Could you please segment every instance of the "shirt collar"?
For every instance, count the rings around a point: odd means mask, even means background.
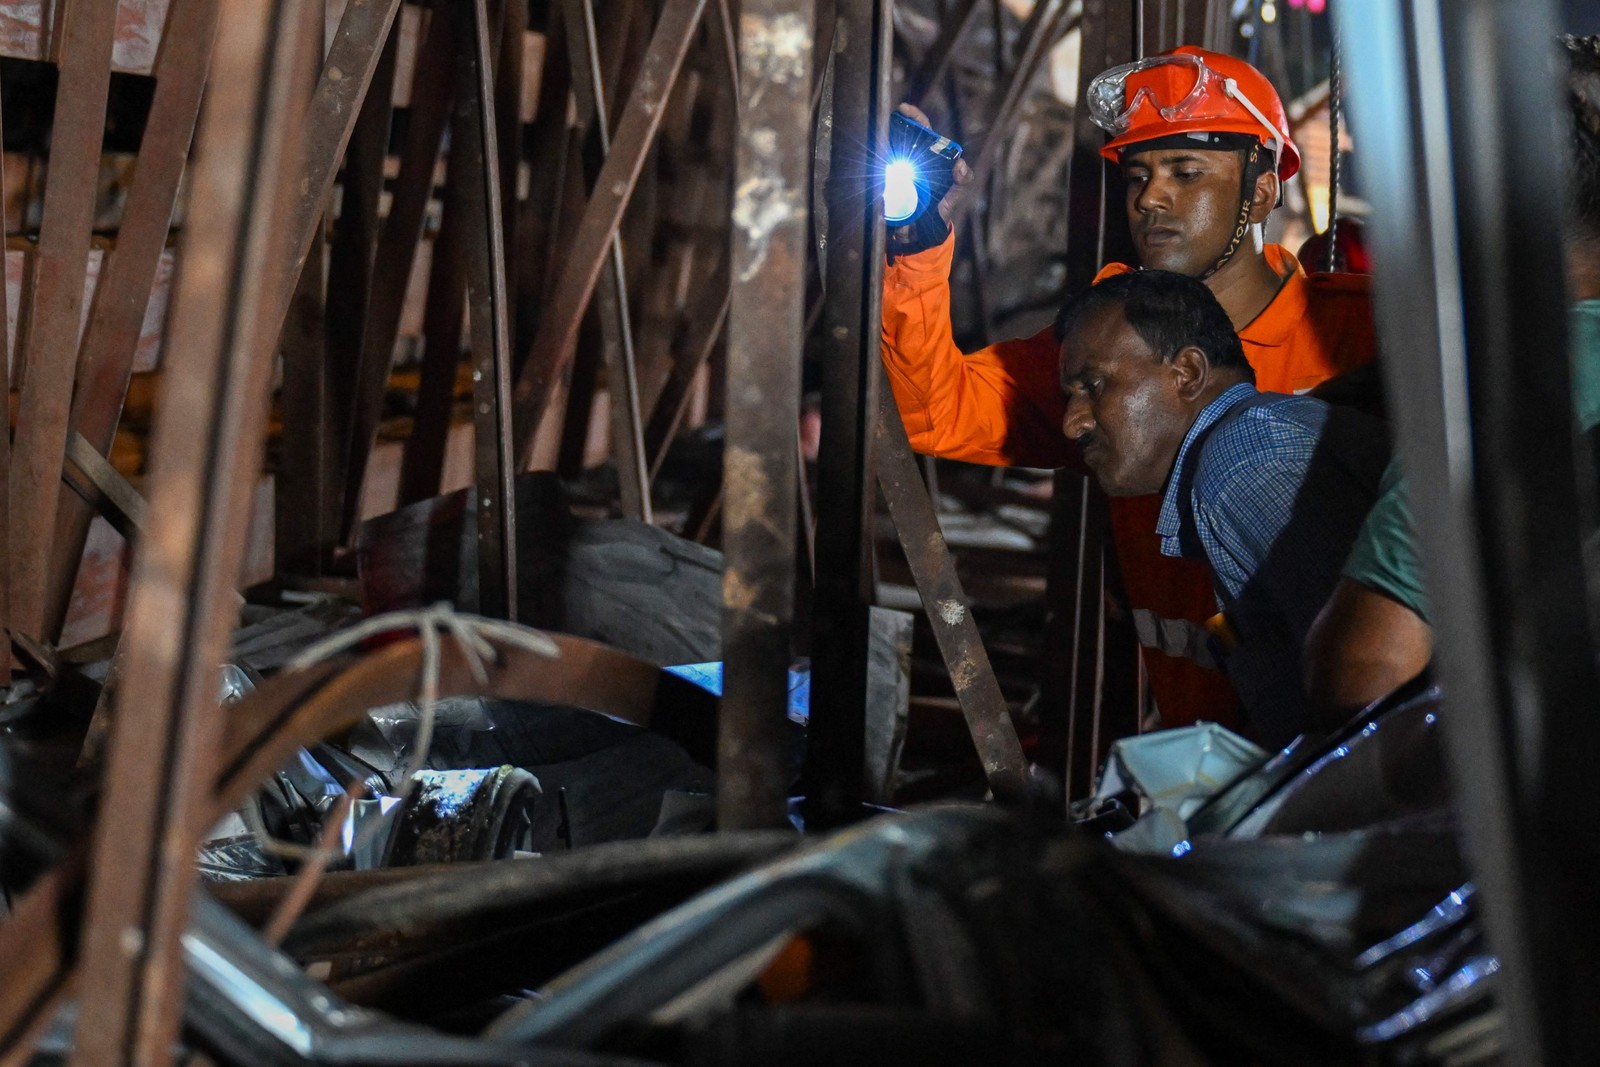
[[[1242,341],[1253,346],[1278,347],[1287,342],[1306,314],[1309,302],[1310,281],[1305,271],[1294,255],[1281,245],[1267,244],[1262,251],[1270,268],[1281,277],[1288,273],[1278,293],[1239,333]]]
[[[1242,382],[1230,387],[1203,408],[1189,429],[1179,449],[1165,489],[1155,531],[1161,539],[1161,551],[1164,555],[1191,558],[1203,556],[1194,524],[1192,510],[1188,503],[1200,454],[1199,443],[1214,424],[1237,404],[1259,394],[1254,385]]]

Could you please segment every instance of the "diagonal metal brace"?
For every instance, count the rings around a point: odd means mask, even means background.
[[[966,597],[951,554],[944,539],[887,382],[883,380],[875,438],[878,479],[921,598],[994,797],[1003,802],[1020,803],[1028,793],[1027,762]]]

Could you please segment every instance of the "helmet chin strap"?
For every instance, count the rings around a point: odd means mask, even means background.
[[[1231,237],[1221,256],[1200,276],[1198,280],[1205,281],[1222,269],[1237,252],[1249,228],[1254,188],[1262,145],[1258,142],[1249,147],[1243,168],[1239,209]]]

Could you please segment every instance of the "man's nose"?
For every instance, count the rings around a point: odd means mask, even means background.
[[[1162,181],[1156,176],[1152,175],[1139,186],[1135,201],[1135,209],[1141,213],[1148,213],[1169,210],[1171,205],[1170,184]]]
[[[1095,421],[1086,398],[1079,396],[1069,396],[1063,420],[1063,432],[1070,439],[1076,441],[1081,439],[1095,428]]]

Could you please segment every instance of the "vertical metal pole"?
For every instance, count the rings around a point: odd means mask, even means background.
[[[812,691],[807,770],[807,827],[835,826],[858,818],[863,800],[873,511],[875,500],[872,460],[873,423],[876,411],[884,238],[876,176],[886,152],[891,70],[892,26],[888,0],[838,0],[833,42],[832,167],[828,183],[827,287],[822,315],[822,421],[818,468],[812,651]]]
[[[1097,756],[1094,746],[1095,690],[1090,681],[1100,669],[1099,644],[1091,638],[1103,608],[1098,592],[1107,534],[1106,498],[1081,475],[1059,470],[1055,475],[1048,554],[1047,603],[1054,605],[1045,639],[1041,758],[1065,758],[1068,799],[1085,793]],[[1120,205],[1108,203],[1108,167],[1096,150],[1103,139],[1083,108],[1074,118],[1075,145],[1069,168],[1069,239],[1066,251],[1068,287],[1086,287],[1105,260],[1112,233],[1123,233]],[[1080,95],[1099,71],[1132,58],[1135,24],[1127,9],[1103,0],[1085,0],[1081,22]]]
[[[607,257],[595,295],[603,333],[612,429],[612,453],[618,476],[623,512],[627,517],[653,522],[638,388],[634,338],[621,233],[613,232]],[[564,7],[575,97],[579,102],[580,128],[587,113],[602,161],[611,149],[608,89],[603,80],[593,5],[589,0],[569,0]]]
[[[372,236],[376,250],[366,275],[371,287],[358,309],[365,317],[364,327],[346,330],[360,347],[355,355],[344,357],[352,368],[349,378],[352,389],[342,444],[344,465],[343,506],[335,533],[341,541],[352,541],[358,529],[369,464],[379,431],[410,280],[423,237],[428,204],[432,196],[436,166],[450,116],[453,97],[453,61],[459,50],[458,35],[449,15],[435,11],[417,53],[417,68],[412,87],[412,101],[387,215],[379,232],[374,218]],[[388,91],[392,78],[377,78],[370,96]],[[349,154],[356,159],[363,132],[359,123]],[[382,125],[385,140],[379,154],[387,152],[388,123]],[[344,278],[330,262],[330,269],[343,285]]]
[[[489,616],[515,620],[517,607],[517,555],[514,446],[511,424],[511,354],[506,299],[505,261],[491,58],[491,28],[485,0],[474,0],[470,8],[463,6],[458,24],[455,129],[461,138],[450,150],[463,153],[469,164],[462,172],[466,246],[464,250],[472,348],[476,470],[474,500],[477,525],[479,612]]]
[[[740,115],[733,212],[732,295],[729,317],[724,474],[724,693],[720,726],[718,820],[723,829],[777,826],[785,821],[788,777],[782,750],[794,590],[797,470],[794,436],[798,420],[806,269],[814,12],[814,0],[746,0],[739,15]]]
[[[440,494],[451,423],[465,303],[462,263],[462,207],[460,197],[451,191],[453,171],[447,158],[440,227],[433,242],[425,300],[423,327],[424,350],[412,433],[404,445],[399,502],[402,506]]]
[[[326,293],[325,387],[336,432],[327,453],[334,477],[331,493],[338,501],[338,509],[324,518],[325,531],[341,542],[354,532],[358,519],[369,447],[364,440],[376,437],[376,413],[380,411],[392,363],[392,347],[373,360],[367,350],[370,312],[380,271],[376,251],[382,228],[380,211],[393,114],[393,86],[398,60],[400,27],[398,19],[391,22],[369,90],[362,100],[342,165],[338,212],[329,212],[333,224],[328,253],[328,277],[333,281]]]
[[[1344,0],[1335,7],[1348,48],[1349,105],[1364,145],[1355,158],[1374,208],[1374,258],[1395,267],[1374,290],[1379,329],[1396,357],[1380,364],[1393,393],[1420,400],[1397,408],[1398,440],[1420,541],[1448,706],[1440,717],[1474,879],[1482,889],[1490,945],[1502,965],[1496,999],[1508,1016],[1507,1063],[1588,1063],[1600,1045],[1600,1020],[1592,1003],[1600,924],[1591,894],[1598,847],[1584,820],[1600,739],[1593,695],[1600,686],[1581,554],[1584,495],[1578,493],[1561,257],[1563,127],[1570,119],[1555,81],[1555,5],[1545,0],[1506,5],[1473,0]]]

